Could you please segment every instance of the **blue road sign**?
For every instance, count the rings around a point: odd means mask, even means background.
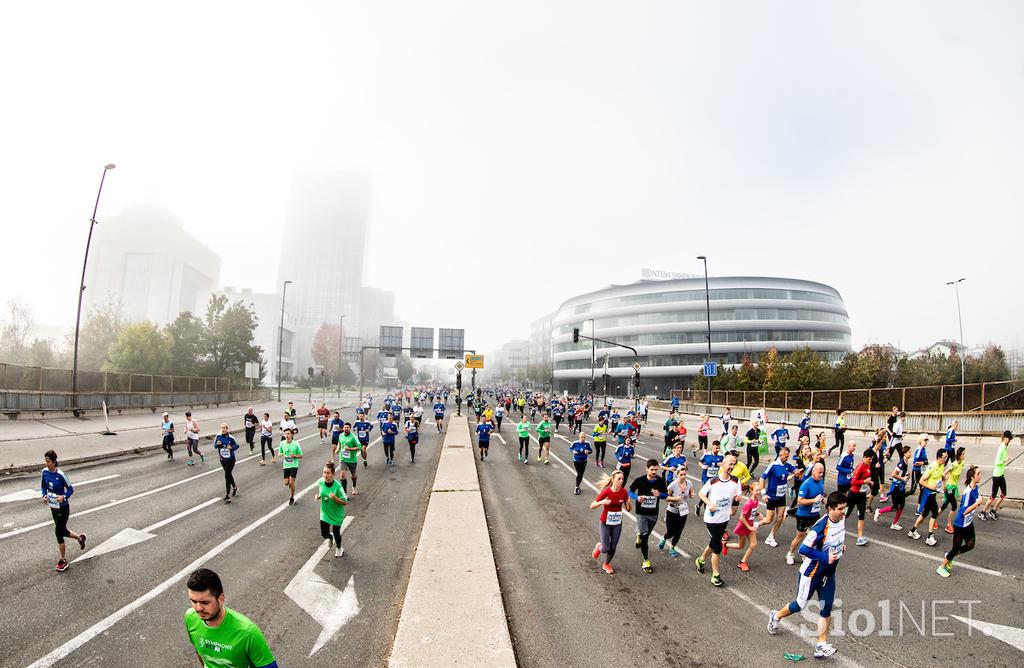
[[[708,363],[704,363],[703,368],[703,373],[705,377],[714,377],[718,375],[718,364],[713,362]]]

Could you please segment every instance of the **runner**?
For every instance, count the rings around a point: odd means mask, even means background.
[[[423,413],[423,408],[420,403],[417,402],[414,406],[412,412],[412,417],[416,422],[416,426],[418,430],[421,426]]]
[[[173,462],[173,452],[172,448],[174,443],[174,427],[173,423],[170,419],[169,413],[165,412],[162,415],[161,429],[162,433],[162,447],[167,453],[167,459]]]
[[[343,427],[343,431],[334,450],[334,455],[339,458],[341,485],[344,491],[348,493],[347,476],[352,478],[352,496],[358,495],[357,486],[358,456],[362,449],[362,445],[356,435],[352,434],[350,424],[346,423]]]
[[[493,430],[493,426],[488,422],[484,422],[477,425],[476,430],[478,437],[478,446],[480,454],[480,460],[484,461],[489,452],[489,445],[490,435]]]
[[[771,527],[769,534],[765,540],[765,544],[771,547],[778,547],[775,535],[785,518],[786,498],[789,480],[795,471],[795,466],[789,462],[790,452],[788,446],[783,446],[780,450],[777,458],[765,470],[760,477],[760,488],[765,494],[767,512],[763,523]]]
[[[621,534],[623,509],[629,511],[633,509],[628,493],[624,488],[624,478],[621,471],[615,471],[598,484],[601,488],[596,498],[591,504],[591,509],[602,508],[599,523],[599,530],[600,542],[596,545],[592,555],[596,561],[603,552],[605,556],[602,568],[604,572],[610,575],[614,573],[611,563]]]
[[[564,412],[564,408],[561,402],[556,402],[552,410],[552,415],[555,427],[555,432],[558,429],[563,417]]]
[[[711,583],[718,588],[724,585],[720,572],[720,556],[725,546],[725,537],[733,501],[737,501],[741,496],[742,490],[736,478],[732,476],[732,469],[736,462],[736,458],[730,455],[725,457],[717,471],[717,475],[705,482],[698,495],[705,507],[703,520],[709,535],[709,542],[695,562],[697,572],[701,574],[705,573],[705,563],[710,555],[711,560],[712,574]]]
[[[772,433],[772,439],[777,456],[782,447],[787,446],[790,435],[786,421],[781,421],[779,424],[779,428]]]
[[[675,416],[675,412],[670,412],[669,416],[663,425],[664,439],[664,457],[671,449],[671,445],[674,441],[678,433],[676,429],[679,423]],[[692,456],[696,457],[696,452],[694,451]]]
[[[447,405],[439,400],[433,404],[433,409],[436,427],[438,433],[441,433],[443,429],[443,423],[446,406]]]
[[[290,430],[294,436],[298,430],[294,420],[287,410],[279,424],[282,442],[283,442],[286,430]]]
[[[694,494],[691,483],[687,478],[688,468],[684,460],[683,464],[676,469],[676,476],[667,485],[666,510],[666,533],[657,546],[659,550],[663,550],[668,542],[669,546],[668,555],[674,558],[681,554],[676,548],[682,532],[685,526],[689,511],[689,499],[693,498]]]
[[[398,432],[398,425],[389,417],[380,426],[382,445],[385,453],[385,462],[386,466],[394,466],[395,442],[395,438]]]
[[[340,412],[335,410],[328,426],[329,434],[330,432],[331,444],[335,450],[341,433],[343,429],[345,422],[340,416]]]
[[[777,634],[781,620],[802,610],[813,595],[817,593],[819,604],[818,641],[815,646],[815,658],[823,658],[834,655],[837,649],[827,642],[835,593],[835,574],[837,565],[845,550],[845,530],[844,517],[847,513],[846,498],[842,492],[835,491],[829,495],[826,502],[826,516],[820,519],[809,531],[800,548],[800,553],[804,558],[800,571],[796,598],[788,606],[770,612],[767,629],[769,634]]]
[[[722,427],[722,435],[723,439],[730,431],[730,424],[733,418],[729,407],[726,407],[724,413],[719,417]]]
[[[981,471],[979,467],[973,466],[968,469],[966,479],[967,484],[963,490],[954,523],[953,543],[951,551],[944,554],[944,561],[936,571],[940,576],[948,578],[951,574],[954,559],[958,556],[967,553],[975,547],[975,532],[973,524],[973,515],[975,511],[981,504],[978,486],[981,480]]]
[[[496,426],[496,431],[500,432],[502,422],[505,412],[505,410],[500,401],[494,409],[494,415]]]
[[[818,462],[812,465],[810,474],[802,483],[798,492],[796,515],[797,531],[795,536],[786,555],[786,563],[794,566],[794,553],[802,543],[807,534],[808,529],[819,521],[822,508],[822,504],[825,499],[823,478],[824,474],[824,463]]]
[[[367,450],[370,440],[370,434],[373,428],[373,424],[366,419],[364,414],[360,409],[357,413],[356,422],[351,425],[351,429],[354,433],[359,443],[362,460],[364,469],[368,466],[367,455]]]
[[[201,462],[205,462],[205,458],[199,450],[200,427],[197,421],[193,419],[191,411],[185,411],[185,430],[188,459],[186,463],[190,466],[194,465],[193,454],[199,455]]]
[[[958,447],[956,451],[955,459],[947,465],[947,473],[945,481],[944,494],[944,500],[939,509],[940,515],[947,507],[950,509],[947,518],[946,533],[953,534],[953,520],[960,507],[957,501],[957,495],[960,476],[963,472],[966,448],[962,447]]]
[[[537,460],[540,461],[543,453],[543,460],[546,465],[550,463],[550,442],[552,431],[552,424],[547,414],[545,414],[540,422],[537,426],[537,431],[538,449]]]
[[[850,490],[846,497],[847,501],[846,512],[848,518],[856,508],[858,514],[857,527],[857,537],[856,545],[861,546],[866,545],[868,541],[863,535],[863,531],[867,500],[867,492],[863,490],[864,485],[869,484],[876,456],[875,449],[867,448],[863,453],[861,462],[853,469],[850,481]]]
[[[581,490],[580,486],[582,482],[587,465],[588,457],[593,451],[584,434],[580,433],[577,441],[570,444],[569,449],[572,455],[574,467],[576,471],[575,489],[573,494],[577,495],[581,494]]]
[[[524,415],[516,427],[519,442],[518,461],[528,463],[529,453],[530,431],[531,423]],[[538,461],[540,458],[540,452],[538,452]]]
[[[698,430],[698,447],[702,452],[707,450],[708,446],[708,435],[711,428],[710,425],[710,419],[708,415],[701,415],[699,419]]]
[[[286,411],[289,418],[294,419],[297,417],[297,411],[294,405],[294,401],[289,401],[288,406]]]
[[[930,516],[928,522],[928,537],[925,542],[930,546],[936,545],[937,541],[933,534],[937,526],[937,520],[939,513],[937,501],[938,495],[942,488],[943,481],[946,476],[947,450],[939,449],[936,453],[936,460],[922,475],[920,483],[922,488],[918,511],[918,516],[908,536],[917,541],[921,536],[916,529]]]
[[[245,441],[248,445],[250,450],[250,455],[254,455],[255,445],[255,435],[256,429],[259,424],[259,418],[254,412],[253,407],[249,407],[243,418],[243,422],[245,435]],[[186,416],[190,415],[186,412]]]
[[[805,437],[810,438],[811,412],[809,409],[804,409],[804,416],[798,423],[798,439],[801,439]]]
[[[701,469],[701,482],[702,486],[717,475],[720,466],[725,457],[720,452],[720,441],[714,440],[711,447],[711,452],[707,452],[702,455],[699,461]],[[703,499],[698,503],[697,512],[700,512],[703,507]]]
[[[998,520],[998,510],[1007,495],[1007,487],[1005,477],[1005,471],[1008,461],[1008,448],[1013,436],[1012,432],[1005,430],[1001,438],[1001,443],[997,450],[993,472],[991,494],[979,516],[980,520]],[[954,427],[959,425],[955,421]]]
[[[827,455],[831,456],[833,450],[838,450],[843,453],[845,446],[845,440],[846,424],[845,419],[846,409],[838,409],[834,428],[835,444],[828,449]]]
[[[903,442],[905,413],[901,410],[897,416],[896,420],[893,424],[890,431],[888,447],[889,453],[886,462],[890,461],[895,453],[898,454],[898,459],[902,459],[903,449]],[[952,452],[949,456],[952,457]]]
[[[667,457],[663,461],[660,468],[664,473],[667,486],[672,483],[678,473],[679,468],[687,466],[687,461],[685,457],[682,453],[683,447],[679,442],[673,445],[672,453]]]
[[[406,420],[404,431],[409,446],[410,454],[410,463],[415,465],[415,452],[419,437],[418,430],[418,423],[414,417]]]
[[[237,496],[238,488],[233,477],[233,471],[236,461],[235,453],[239,448],[238,444],[230,434],[228,424],[223,422],[220,426],[220,434],[214,439],[214,447],[218,454],[220,462],[224,472],[226,492],[224,499],[225,504],[230,503],[233,497]]]
[[[721,447],[722,451],[727,452],[734,450],[739,451],[744,451],[744,443],[738,433],[739,424],[732,423],[729,430],[723,437],[721,441]]]
[[[609,406],[609,413],[608,418],[610,423],[609,426],[609,434],[613,436],[617,434],[622,415],[616,410],[611,403]]]
[[[929,436],[926,434],[921,434],[918,439],[918,446],[914,453],[912,462],[912,483],[908,495],[913,495],[918,488],[923,470],[929,463],[927,451]]]
[[[760,430],[760,425],[756,420],[751,422],[751,426],[745,434],[746,452],[746,465],[749,470],[754,470],[759,462]],[[778,451],[778,446],[775,450]]]
[[[208,668],[239,667],[277,668],[277,664],[259,627],[244,615],[233,610],[224,605],[225,598],[222,584],[218,575],[209,569],[201,568],[191,573],[186,585],[191,606],[184,614],[184,621],[188,636],[202,665]]]
[[[283,478],[284,484],[290,491],[289,505],[294,505],[294,501],[296,478],[299,466],[299,460],[302,458],[303,454],[298,442],[293,439],[295,433],[289,428],[284,430],[284,441],[279,444],[279,452],[282,456],[283,462]]]
[[[265,467],[266,463],[265,457],[266,451],[269,448],[271,456],[271,462],[275,463],[276,459],[273,447],[273,433],[274,425],[270,418],[270,413],[264,413],[260,427],[261,433],[261,456],[260,465]]]
[[[892,511],[896,511],[889,528],[893,530],[901,530],[902,526],[898,523],[905,506],[906,490],[906,483],[909,477],[908,467],[911,455],[909,448],[904,449],[903,455],[890,475],[890,490],[889,494],[890,504],[887,508],[875,509],[873,518],[876,523],[882,515]]]
[[[950,461],[953,458],[957,440],[957,433],[959,425],[958,421],[954,421],[947,427],[944,444],[947,451],[947,457]]]
[[[346,509],[348,503],[344,484],[340,484],[335,478],[336,466],[334,461],[327,461],[323,469],[322,476],[318,483],[318,489],[315,499],[320,501],[320,528],[322,537],[327,541],[328,549],[335,546],[335,558],[343,556],[344,550],[341,544],[341,527],[344,521]]]
[[[606,452],[608,430],[608,426],[604,417],[599,416],[597,425],[595,423],[592,433],[592,437],[594,441],[595,455],[595,464],[597,468],[605,468],[604,459]]]
[[[648,575],[654,571],[649,558],[649,538],[657,523],[659,512],[659,500],[668,498],[668,489],[664,479],[658,474],[660,466],[656,459],[648,459],[646,463],[646,475],[635,479],[629,488],[629,495],[636,503],[636,512],[637,532],[635,547],[640,549],[643,558],[642,569]]]
[[[59,559],[55,567],[55,571],[62,572],[67,570],[65,538],[70,537],[78,542],[81,550],[85,551],[86,539],[86,534],[78,534],[71,531],[66,527],[70,514],[69,498],[74,493],[74,489],[65,473],[58,468],[58,459],[54,450],[48,450],[44,455],[45,468],[41,472],[41,499],[49,506],[54,523],[56,539],[58,544]]]
[[[750,570],[748,561],[757,545],[756,531],[759,526],[758,520],[754,519],[754,515],[761,515],[757,510],[760,500],[760,486],[749,481],[745,483],[741,483],[743,490],[747,495],[747,500],[741,508],[738,520],[733,532],[740,539],[735,543],[726,543],[729,549],[741,549],[746,548],[737,566],[739,570],[746,572]]]

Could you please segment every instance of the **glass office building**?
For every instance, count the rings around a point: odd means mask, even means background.
[[[627,285],[616,285],[569,299],[560,306],[551,322],[552,361],[555,389],[576,392],[585,389],[593,376],[598,392],[603,390],[602,376],[607,366],[611,392],[622,395],[631,381],[635,361],[641,363],[641,393],[666,396],[669,390],[689,387],[694,377],[700,375],[707,357],[708,308],[704,278],[672,280],[643,280]],[[709,280],[712,361],[727,366],[740,364],[746,354],[756,363],[761,355],[774,346],[782,355],[807,346],[832,362],[838,362],[851,348],[850,320],[839,292],[821,283],[794,279],[758,277],[722,277]],[[572,342],[574,327],[583,334],[634,347],[637,352],[599,342],[593,352],[591,341]],[[597,359],[592,371],[592,352]]]

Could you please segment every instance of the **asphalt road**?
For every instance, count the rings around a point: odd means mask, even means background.
[[[766,634],[767,609],[781,607],[794,598],[798,567],[785,565],[785,547],[796,531],[792,519],[783,524],[777,549],[760,543],[751,560],[752,571],[743,574],[735,567],[740,556],[732,553],[724,559],[725,588],[712,588],[708,575],[697,575],[692,559],[706,545],[707,535],[699,518],[691,514],[679,545],[690,558],[671,559],[652,542],[653,575],[641,573],[639,551],[633,548],[634,522],[626,519],[612,577],[602,573],[590,554],[597,539],[598,511],[588,509],[596,490],[586,487],[582,496],[573,496],[574,478],[566,440],[554,438],[550,465],[516,462],[515,414],[501,430],[507,445],[493,438],[489,460],[478,464],[499,575],[517,657],[522,666],[723,665],[756,662],[758,666],[792,665],[782,657],[787,651],[813,657],[814,622],[799,620],[775,637]],[[1020,627],[1024,618],[1023,522],[1019,513],[1004,512],[1000,522],[978,523],[978,547],[960,561],[948,581],[934,574],[943,550],[949,549],[950,537],[942,532],[938,546],[929,547],[868,518],[865,535],[872,541],[867,547],[854,547],[855,519],[847,520],[848,548],[837,575],[837,606],[833,618],[847,634],[831,638],[840,652],[831,660],[840,665],[885,666],[933,666],[938,665],[1019,666],[1024,659],[1024,631],[1006,632],[1017,648],[950,617],[956,615],[981,622]],[[653,435],[644,430],[637,457],[661,456],[661,428],[652,422]],[[585,478],[595,484],[604,472],[590,463]],[[913,519],[913,510],[900,521],[907,528]],[[664,508],[657,532],[664,531]],[[564,424],[559,436],[571,438]]]
[[[56,549],[48,509],[36,499],[0,504],[0,559],[4,565],[0,634],[4,639],[0,665],[91,666],[180,666],[197,664],[181,621],[188,604],[185,582],[188,572],[201,564],[218,572],[225,584],[227,605],[246,614],[261,626],[281,666],[328,664],[359,666],[384,665],[391,646],[440,449],[437,431],[425,420],[414,466],[410,464],[404,439],[398,440],[397,468],[385,469],[378,439],[369,450],[370,468],[359,468],[360,494],[350,498],[343,557],[326,556],[310,565],[316,577],[337,590],[349,619],[312,658],[310,654],[321,633],[321,625],[284,591],[323,543],[319,531],[319,504],[309,489],[290,508],[279,465],[258,466],[259,452],[250,460],[243,442],[234,474],[241,491],[230,505],[223,504],[224,478],[210,446],[204,444],[208,462],[188,468],[180,454],[173,464],[160,453],[71,468],[66,471],[77,488],[72,500],[71,530],[88,533],[90,551],[126,528],[145,529],[181,514],[176,520],[149,530],[155,538],[72,564],[67,573],[55,573]],[[315,485],[331,444],[321,446],[311,419],[300,420],[301,445],[305,454],[298,477],[297,491]],[[0,496],[39,486],[37,473],[6,478],[0,487]],[[68,541],[69,561],[80,556],[78,545]],[[354,407],[343,411],[345,420],[354,418]]]

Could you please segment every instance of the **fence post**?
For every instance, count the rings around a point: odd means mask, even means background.
[[[762,398],[760,407],[762,408],[766,408],[767,400],[766,391],[762,391]]]
[[[940,415],[943,412],[944,408],[943,409],[944,397],[944,385],[940,385],[940,392],[939,411]]]
[[[810,391],[810,404],[809,409],[813,411],[814,407],[814,390]]]
[[[788,411],[789,407],[789,403],[788,399],[789,391],[784,391],[784,408]]]
[[[901,411],[905,411],[906,409],[906,388],[905,386],[902,390],[901,395]]]
[[[868,412],[872,412],[872,389],[868,387]]]
[[[986,405],[985,399],[986,391],[986,387],[987,383],[982,382],[981,385],[981,404],[980,409],[983,413],[986,409],[985,407]]]
[[[838,402],[837,410],[842,408],[842,400],[844,392],[841,388],[838,392],[839,395]]]
[[[41,394],[44,390],[43,372],[43,368],[38,366],[39,372],[39,379],[38,381],[39,391]]]

